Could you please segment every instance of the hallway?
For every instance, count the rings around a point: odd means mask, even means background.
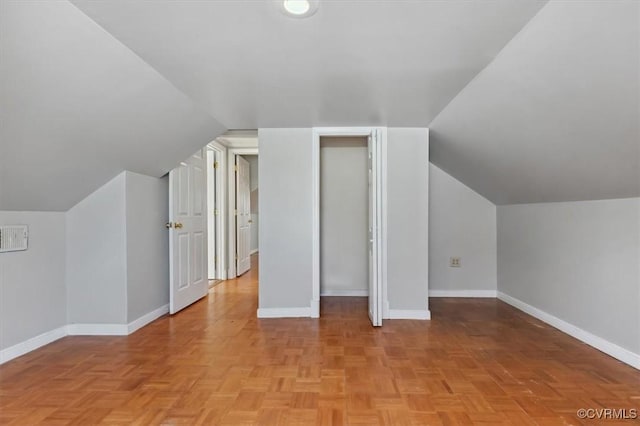
[[[94,424],[277,425],[349,424],[353,425],[538,424],[584,424],[575,416],[578,408],[637,408],[640,401],[640,373],[495,299],[431,299],[432,321],[387,320],[382,328],[371,328],[366,312],[366,298],[322,298],[322,319],[256,319],[258,260],[253,255],[251,271],[237,279],[226,281],[212,288],[207,297],[173,317],[165,316],[127,337],[68,337],[0,366],[0,423],[17,425],[54,424]]]

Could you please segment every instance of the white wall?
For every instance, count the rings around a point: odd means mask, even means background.
[[[126,173],[123,172],[72,208],[66,214],[66,255],[68,322],[84,324],[125,324],[127,320],[127,265],[126,250],[127,246],[126,233]]]
[[[127,244],[126,248],[127,260],[127,318],[130,322],[169,303],[169,234],[164,226],[168,219],[168,176],[160,179],[126,171],[126,230]]]
[[[25,251],[0,253],[0,350],[7,348],[44,333],[66,325],[67,320],[66,316],[67,306],[65,284],[65,220],[64,213],[52,212],[34,212],[0,211],[0,225],[11,225],[24,224],[29,226],[29,248]]]
[[[259,129],[260,161],[259,175],[260,187],[259,207],[261,219],[259,242],[260,246],[260,266],[259,309],[298,308],[309,309],[312,296],[312,174],[311,165],[312,129]]]
[[[640,367],[640,280],[640,198],[628,199],[498,206],[498,290],[505,294],[596,336],[635,353]]]
[[[364,296],[368,295],[368,162],[367,139],[363,137],[349,138],[335,138],[321,138],[320,148],[320,295],[349,295]]]
[[[387,200],[388,204],[388,299],[391,316],[409,316],[413,312],[417,314],[421,312],[428,314],[428,282],[429,278],[428,265],[429,255],[428,238],[429,194],[429,136],[428,129],[420,128],[388,128],[387,160],[388,186]]]
[[[282,313],[284,309],[297,308],[292,313],[302,314],[310,308],[312,293],[312,253],[313,239],[312,216],[312,128],[299,129],[259,129],[260,159],[260,183],[261,187],[260,208],[262,225],[260,229],[260,309],[274,309]],[[388,128],[388,296],[390,317],[428,318],[428,228],[429,156],[428,128]]]
[[[429,295],[434,296],[484,296],[495,297],[497,288],[496,206],[492,203],[436,166],[431,163],[430,167],[429,240]],[[461,267],[457,268],[449,266],[451,257],[461,257]]]

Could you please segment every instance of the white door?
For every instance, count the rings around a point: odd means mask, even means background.
[[[211,280],[218,278],[217,267],[217,254],[216,250],[217,242],[217,219],[218,211],[217,192],[218,164],[217,153],[212,149],[207,149],[207,215],[208,237],[208,279]]]
[[[246,272],[250,269],[250,228],[251,224],[250,215],[250,169],[249,162],[240,156],[236,156],[236,250],[237,256],[236,273],[237,277]]]
[[[170,233],[170,314],[175,313],[203,297],[207,294],[208,287],[207,272],[207,231],[206,208],[206,149],[203,148],[175,169],[170,172],[169,179],[169,201],[170,221],[167,225]]]
[[[381,188],[381,177],[378,172],[380,170],[381,152],[381,145],[378,131],[374,129],[368,139],[368,180],[369,184],[368,189],[369,193],[368,197],[369,203],[368,209],[369,225],[369,272],[368,276],[369,284],[369,316],[373,326],[382,326],[382,317],[381,264],[380,260],[381,252],[379,233],[381,202],[380,192]]]

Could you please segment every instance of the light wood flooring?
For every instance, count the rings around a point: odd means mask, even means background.
[[[432,321],[386,320],[382,328],[371,328],[366,314],[366,298],[322,298],[321,319],[257,319],[257,263],[250,272],[239,278],[212,287],[209,296],[174,316],[165,316],[127,337],[67,337],[0,366],[0,424],[23,425],[160,425],[471,425],[637,424],[633,420],[619,421],[580,420],[575,413],[580,408],[640,408],[640,372],[619,362],[501,302],[491,299],[431,299]]]

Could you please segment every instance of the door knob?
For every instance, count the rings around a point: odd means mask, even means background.
[[[174,226],[176,229],[180,229],[183,228],[183,224],[179,222],[178,222],[174,224]]]
[[[248,223],[252,223],[253,221],[252,220],[248,220]]]

